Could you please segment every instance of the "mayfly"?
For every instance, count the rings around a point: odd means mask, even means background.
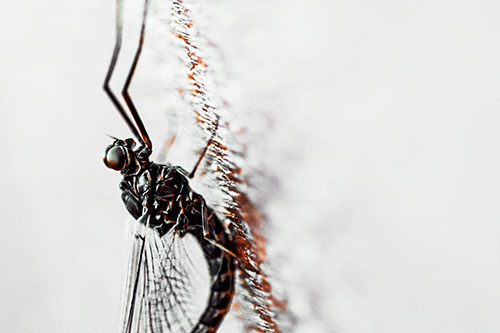
[[[104,89],[132,132],[138,142],[131,138],[123,140],[117,139],[105,150],[104,162],[107,167],[121,172],[123,179],[120,184],[124,204],[136,221],[133,241],[134,245],[129,272],[122,326],[123,332],[215,332],[229,310],[234,293],[235,271],[235,258],[230,234],[212,208],[208,207],[203,197],[191,189],[188,179],[193,178],[215,134],[214,132],[190,173],[181,167],[168,164],[159,164],[151,161],[152,143],[128,90],[134,75],[143,47],[149,0],[145,0],[139,42],[134,58],[122,91],[122,95],[134,122],[128,115],[109,85],[121,47],[123,20],[123,1],[118,0],[116,8],[116,39],[112,57],[104,84]],[[193,313],[190,301],[198,286],[188,267],[196,266],[188,245],[196,242],[207,264],[210,277],[208,295],[201,308],[201,314]]]

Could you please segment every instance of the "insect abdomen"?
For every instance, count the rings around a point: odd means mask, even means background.
[[[215,332],[220,325],[225,316],[229,311],[234,293],[235,265],[234,258],[230,255],[222,251],[208,242],[204,241],[202,245],[207,259],[210,271],[216,270],[217,274],[212,274],[214,277],[212,284],[210,296],[206,309],[195,328],[192,331],[192,333],[202,333]],[[213,256],[213,252],[219,252],[219,256]]]

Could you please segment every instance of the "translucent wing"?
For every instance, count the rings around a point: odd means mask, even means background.
[[[207,304],[210,288],[210,278],[206,261],[202,250],[196,238],[189,234],[181,237],[174,227],[161,238],[156,231],[134,220],[132,227],[132,234],[129,264],[124,296],[124,304],[122,318],[122,332],[130,333],[159,332],[190,332],[197,323]]]

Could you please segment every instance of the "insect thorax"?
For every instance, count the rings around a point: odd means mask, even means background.
[[[196,234],[201,228],[202,214],[202,205],[204,205],[204,199],[198,194],[192,191],[190,187],[187,179],[183,174],[183,169],[175,166],[152,163],[135,174],[128,174],[124,173],[124,178],[120,184],[122,192],[122,199],[127,209],[134,218],[138,219],[159,231],[160,235],[165,234],[173,226],[177,224],[177,229],[191,232]]]

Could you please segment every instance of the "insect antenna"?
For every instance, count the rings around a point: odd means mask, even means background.
[[[116,10],[115,37],[115,43],[111,60],[105,79],[103,87],[104,90],[136,138],[137,138],[139,142],[144,143],[144,141],[138,131],[134,124],[126,113],[124,108],[115,95],[111,89],[109,85],[111,78],[115,68],[118,57],[121,47],[122,40],[123,14],[123,1],[117,0]]]
[[[148,134],[131,97],[128,91],[130,85],[143,48],[145,31],[146,22],[148,11],[149,4],[149,0],[145,0],[144,5],[143,13],[143,17],[138,47],[132,64],[128,75],[122,90],[122,95],[126,103],[129,108],[141,134],[144,142],[149,148],[152,148],[152,144]]]

